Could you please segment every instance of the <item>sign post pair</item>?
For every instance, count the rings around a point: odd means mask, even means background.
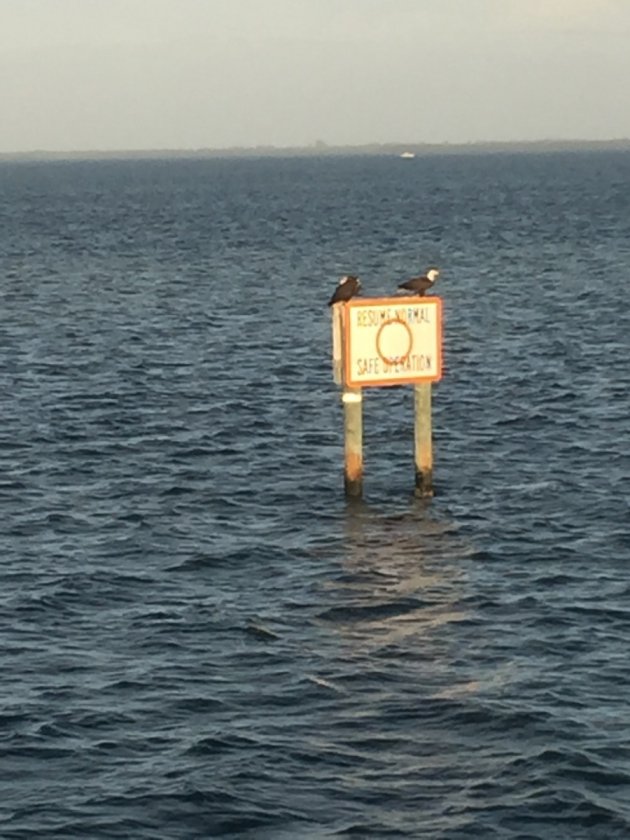
[[[345,443],[345,491],[348,496],[361,496],[363,479],[362,434],[362,388],[412,384],[415,388],[415,439],[416,496],[433,496],[432,470],[431,383],[440,379],[442,372],[442,300],[437,297],[399,297],[356,299],[333,305],[333,371],[335,382],[343,388]]]

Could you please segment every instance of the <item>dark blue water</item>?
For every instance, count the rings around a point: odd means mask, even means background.
[[[5,840],[60,838],[513,838],[539,840],[630,837],[630,305],[630,155],[600,153],[540,156],[138,161],[0,164],[0,628],[0,836]],[[328,297],[341,273],[359,273],[368,294],[381,294],[434,262],[443,270],[437,288],[445,308],[445,377],[434,389],[435,498],[429,503],[413,499],[412,388],[369,390],[365,402],[366,500],[350,506],[342,498],[342,414],[331,372]]]

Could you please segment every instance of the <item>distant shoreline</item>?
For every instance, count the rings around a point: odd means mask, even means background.
[[[630,137],[612,140],[550,140],[528,141],[499,141],[460,143],[393,143],[335,146],[319,142],[310,146],[296,147],[269,146],[183,149],[96,150],[64,151],[34,150],[22,152],[0,152],[0,161],[97,160],[117,159],[222,158],[282,157],[393,156],[420,157],[434,155],[497,154],[504,153],[540,153],[592,151],[630,151]]]

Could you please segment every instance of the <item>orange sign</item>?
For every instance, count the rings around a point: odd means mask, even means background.
[[[350,387],[381,386],[406,384],[440,380],[442,371],[442,300],[437,297],[413,297],[399,296],[389,298],[353,299],[344,306],[345,358],[345,384]]]

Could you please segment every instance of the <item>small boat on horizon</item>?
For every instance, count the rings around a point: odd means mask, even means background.
[[[416,157],[415,153],[409,151],[405,151],[400,154],[401,159],[412,159]]]

